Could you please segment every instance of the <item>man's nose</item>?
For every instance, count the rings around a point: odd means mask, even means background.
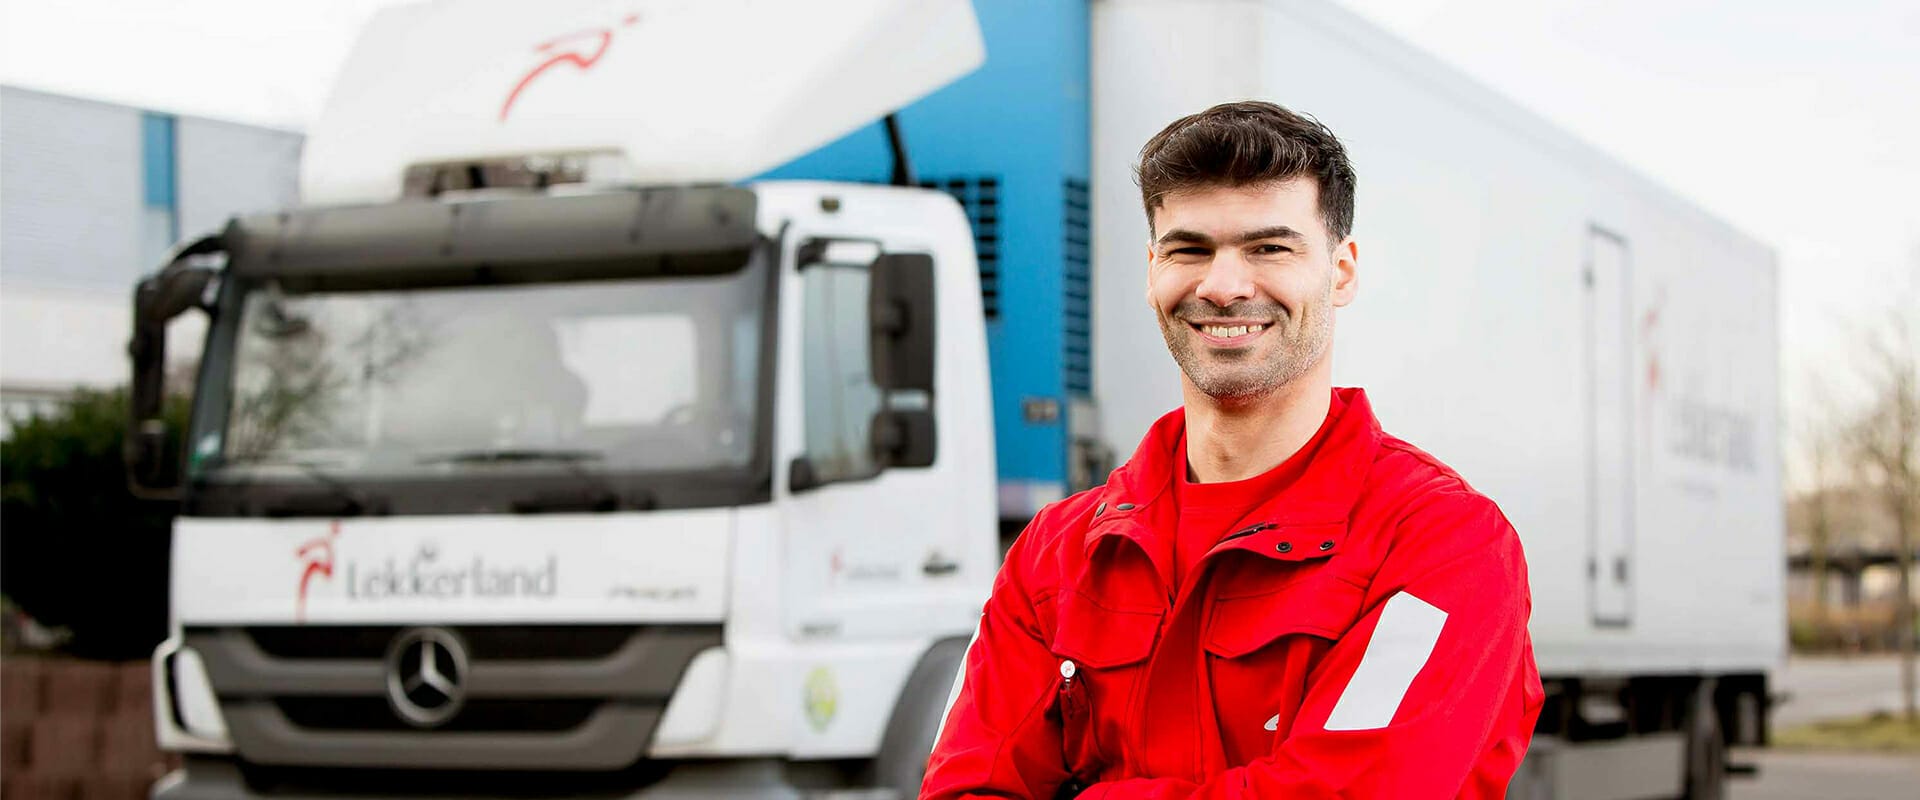
[[[1217,252],[1209,264],[1205,275],[1196,289],[1196,297],[1223,308],[1253,297],[1256,292],[1252,268],[1238,252],[1227,250]]]

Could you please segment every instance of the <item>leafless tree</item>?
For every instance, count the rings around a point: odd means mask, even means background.
[[[1913,558],[1920,519],[1920,349],[1915,346],[1915,305],[1901,304],[1861,332],[1862,377],[1870,391],[1868,404],[1845,430],[1847,445],[1862,482],[1885,507],[1895,525],[1898,590],[1895,607],[1896,640],[1901,653],[1901,677],[1905,719],[1909,725],[1920,726],[1920,713],[1916,712],[1915,611],[1912,586]]]
[[[1842,439],[1834,425],[1833,407],[1829,396],[1821,388],[1825,382],[1817,376],[1809,382],[1814,394],[1808,412],[1796,427],[1802,450],[1806,481],[1803,523],[1809,549],[1809,560],[1814,584],[1813,617],[1816,624],[1825,624],[1827,620],[1827,603],[1830,592],[1829,572],[1836,522],[1831,503],[1837,487],[1835,481],[1844,465],[1845,454],[1841,451]]]

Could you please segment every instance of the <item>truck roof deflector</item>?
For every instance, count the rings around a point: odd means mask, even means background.
[[[532,7],[471,1],[419,4],[387,9],[372,19],[351,53],[322,115],[309,132],[302,164],[302,199],[309,204],[386,202],[399,198],[408,165],[535,155],[593,153],[618,159],[622,179],[640,183],[733,182],[761,173],[893,112],[979,67],[985,54],[977,23],[968,0],[837,0],[831,3],[795,3],[776,0],[550,0]]]

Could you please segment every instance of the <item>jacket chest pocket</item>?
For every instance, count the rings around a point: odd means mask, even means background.
[[[1228,759],[1258,757],[1269,753],[1276,738],[1284,738],[1305,694],[1312,673],[1328,651],[1361,616],[1366,593],[1364,589],[1330,573],[1306,576],[1271,592],[1215,599],[1206,623],[1205,643],[1217,714]]]
[[[1087,784],[1098,780],[1106,770],[1120,766],[1120,741],[1126,729],[1125,716],[1135,706],[1144,666],[1157,641],[1164,609],[1112,609],[1075,590],[1066,590],[1057,597],[1051,651],[1058,659],[1057,700],[1052,709],[1061,728],[1066,765],[1075,778]]]

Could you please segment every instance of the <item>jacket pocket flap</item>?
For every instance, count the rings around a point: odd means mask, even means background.
[[[1057,622],[1053,645],[1056,654],[1085,666],[1100,668],[1116,667],[1144,660],[1152,651],[1163,612],[1158,610],[1118,610],[1102,606],[1080,591],[1068,590],[1057,597]]]
[[[1217,600],[1208,624],[1206,650],[1217,656],[1235,658],[1248,654],[1286,635],[1303,634],[1328,639],[1339,639],[1359,617],[1366,592],[1363,588],[1331,575],[1305,578],[1271,593]]]

